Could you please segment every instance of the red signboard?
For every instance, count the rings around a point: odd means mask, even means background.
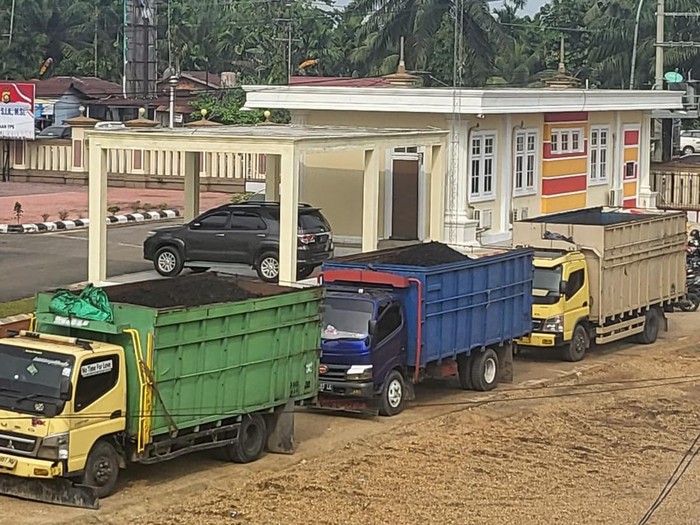
[[[0,82],[0,139],[35,139],[35,131],[34,106],[35,100],[35,85],[30,83]]]

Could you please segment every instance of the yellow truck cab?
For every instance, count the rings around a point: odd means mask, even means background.
[[[660,329],[667,328],[665,313],[671,305],[682,299],[686,294],[685,248],[686,236],[685,229],[686,219],[684,213],[657,213],[614,209],[590,208],[518,221],[513,224],[513,245],[534,248],[532,334],[517,341],[520,347],[558,347],[566,361],[582,360],[591,343],[604,344],[634,336],[637,342],[647,344],[655,343]]]
[[[520,340],[519,344],[527,346],[554,347],[563,347],[564,359],[571,361],[580,360],[579,353],[585,353],[588,343],[585,337],[576,341],[574,345],[565,345],[573,339],[575,328],[583,321],[588,319],[590,311],[589,294],[589,282],[585,256],[581,252],[573,251],[551,250],[547,251],[536,251],[533,262],[534,269],[533,282],[533,331],[531,335]]]
[[[0,473],[28,478],[45,479],[64,477],[76,477],[81,484],[98,488],[114,474],[109,469],[119,469],[119,464],[104,460],[107,456],[100,447],[95,447],[95,436],[109,435],[124,431],[126,422],[126,378],[123,348],[107,343],[82,341],[76,338],[23,332],[22,336],[4,339],[0,343],[0,389]]]

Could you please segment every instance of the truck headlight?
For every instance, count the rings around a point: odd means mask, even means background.
[[[68,459],[69,451],[69,433],[62,433],[44,437],[38,452],[38,458],[53,461]]]
[[[549,318],[545,320],[542,326],[542,331],[546,332],[563,333],[563,315],[558,315]]]
[[[348,381],[364,381],[372,379],[372,365],[352,365],[345,376]]]

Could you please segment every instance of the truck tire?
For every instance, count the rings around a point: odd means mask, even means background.
[[[583,326],[579,324],[574,330],[571,340],[568,345],[564,348],[563,357],[564,360],[570,362],[577,362],[583,359],[589,347],[590,342],[588,334]]]
[[[119,457],[114,447],[106,441],[98,441],[93,447],[88,456],[82,476],[81,483],[92,488],[95,492],[98,498],[105,498],[113,493],[117,482],[119,471]]]
[[[488,348],[483,352],[477,354],[473,354],[470,361],[472,361],[471,368],[471,382],[474,390],[481,391],[489,391],[495,388],[498,382],[499,372],[499,368],[498,357],[496,353],[493,349]]]
[[[660,314],[657,308],[653,307],[646,312],[645,317],[644,331],[641,333],[636,335],[635,340],[637,343],[644,344],[653,344],[657,339],[660,327]]]
[[[254,414],[247,416],[243,416],[239,430],[238,439],[236,442],[226,447],[225,452],[229,460],[238,463],[249,463],[258,459],[262,455],[267,439],[267,428],[263,417],[259,414]]]
[[[388,375],[384,382],[380,398],[379,413],[383,416],[393,416],[399,414],[404,410],[405,406],[406,391],[405,384],[403,377],[397,370],[392,370]]]
[[[460,386],[463,390],[473,390],[473,386],[471,378],[472,361],[471,357],[465,354],[458,354],[457,359],[458,375]]]
[[[154,267],[158,274],[165,277],[172,277],[177,275],[183,270],[183,259],[178,250],[172,246],[166,246],[159,249],[156,253],[154,260]]]
[[[259,278],[265,282],[272,283],[276,283],[279,278],[279,256],[273,252],[266,252],[259,256],[255,263],[255,269]]]

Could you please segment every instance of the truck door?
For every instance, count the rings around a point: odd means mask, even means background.
[[[390,303],[379,309],[376,329],[373,335],[372,354],[372,362],[375,385],[381,384],[387,373],[401,363],[402,353],[405,349],[404,322],[402,310],[400,303]]]
[[[83,469],[91,448],[99,438],[124,430],[126,418],[126,384],[123,359],[119,354],[106,354],[93,357],[89,356],[76,366],[73,399],[73,414],[71,424],[68,471],[75,471]]]
[[[589,314],[589,289],[587,279],[585,261],[576,261],[566,265],[563,278],[567,282],[564,297],[565,301],[564,314],[564,339],[568,341],[572,338],[573,331],[578,321]]]

